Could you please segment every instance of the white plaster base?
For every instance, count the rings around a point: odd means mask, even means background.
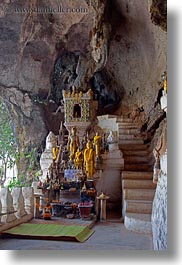
[[[153,240],[153,244],[154,250],[167,250],[167,151],[166,154],[162,155],[160,159],[161,172],[158,178],[158,181],[154,199],[153,203],[152,216],[152,222]]]
[[[152,233],[152,225],[150,221],[141,220],[130,216],[127,216],[127,213],[124,219],[124,224],[127,229],[131,231],[142,233],[149,234],[151,235]]]

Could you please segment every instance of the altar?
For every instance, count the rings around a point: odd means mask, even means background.
[[[97,101],[94,101],[91,89],[84,93],[74,87],[69,91],[63,91],[64,113],[64,120],[60,125],[59,135],[55,135],[51,130],[46,139],[46,148],[41,157],[40,162],[42,173],[40,180],[42,186],[42,190],[45,195],[46,201],[50,203],[52,207],[52,214],[56,216],[66,216],[73,213],[74,217],[78,216],[78,209],[80,213],[80,217],[85,215],[83,213],[84,209],[89,212],[89,208],[93,214],[97,214],[96,197],[100,195],[103,191],[103,186],[97,183],[104,183],[103,178],[108,177],[107,171],[112,169],[114,175],[118,176],[124,163],[120,149],[119,151],[116,132],[114,132],[114,137],[110,130],[105,130],[105,128],[99,127],[97,116]],[[110,178],[114,177],[111,173]],[[98,182],[101,177],[102,181]]]

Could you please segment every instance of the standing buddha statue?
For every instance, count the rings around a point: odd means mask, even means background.
[[[79,149],[81,148],[78,148],[76,153],[75,154],[75,159],[74,163],[76,168],[78,169],[82,169],[83,161],[83,155],[81,150]]]
[[[77,132],[76,127],[73,127],[71,130],[71,134],[69,136],[68,141],[67,148],[69,152],[69,157],[72,162],[75,157],[75,154],[79,146],[79,137],[77,136]]]
[[[95,172],[94,166],[95,162],[95,152],[92,147],[92,142],[88,141],[86,147],[86,149],[84,151],[84,163],[86,174],[88,179],[92,179],[93,176]]]
[[[99,158],[101,147],[101,138],[102,138],[98,133],[97,131],[96,134],[94,137],[94,144],[97,158],[98,156]]]

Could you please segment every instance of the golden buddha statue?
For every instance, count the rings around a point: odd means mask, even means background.
[[[86,149],[84,151],[84,163],[86,174],[88,179],[92,179],[93,176],[95,172],[94,168],[95,158],[95,153],[92,147],[92,142],[88,141],[86,147]]]
[[[94,137],[94,142],[96,154],[96,156],[99,156],[100,155],[101,143],[101,138],[102,138],[98,133],[97,131],[96,134]]]
[[[56,160],[59,150],[58,147],[53,147],[52,150],[53,160]]]
[[[77,136],[77,132],[76,127],[73,127],[71,130],[71,134],[69,136],[68,141],[67,148],[69,152],[70,156],[69,155],[71,162],[74,159],[76,151],[77,151],[79,144],[79,137]]]
[[[82,169],[83,161],[83,155],[81,150],[79,149],[81,148],[78,148],[76,153],[75,154],[75,165],[77,169]]]

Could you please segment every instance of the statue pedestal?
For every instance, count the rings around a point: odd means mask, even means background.
[[[96,189],[98,193],[101,193],[102,191],[107,194],[110,198],[110,204],[113,204],[121,202],[122,198],[121,197],[121,189],[122,191],[121,185],[121,181],[120,177],[122,172],[120,171],[124,169],[124,161],[122,152],[118,149],[115,150],[112,145],[112,147],[108,153],[102,155],[103,162],[102,165],[102,172],[98,172],[100,173],[100,178],[96,180]]]
[[[110,169],[112,168],[116,170],[120,170],[124,169],[124,161],[122,152],[119,150],[118,145],[118,144],[113,143],[115,144],[109,144],[109,152],[107,154],[103,154],[102,156],[103,160],[103,169]]]
[[[88,127],[90,126],[91,122],[86,122],[80,121],[82,122],[76,121],[72,121],[74,122],[65,122],[64,124],[69,133],[70,136],[71,132],[71,129],[74,127],[78,128],[77,129],[78,135],[80,142],[83,140],[83,137],[86,133]]]

